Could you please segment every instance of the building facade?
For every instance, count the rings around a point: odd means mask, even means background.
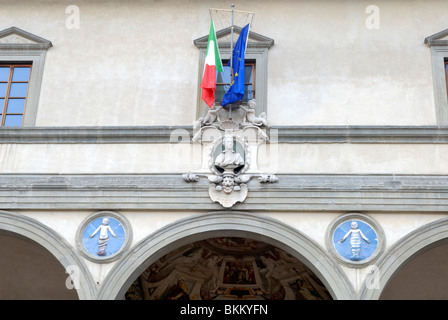
[[[1,117],[0,140],[0,299],[307,300],[447,299],[448,227],[448,112],[447,91],[448,27],[442,13],[448,6],[444,1],[309,1],[76,1],[0,1],[0,95]],[[243,101],[220,108],[220,100],[230,84],[227,61],[243,27],[250,23],[245,59],[245,91]],[[225,71],[217,74],[216,103],[210,109],[201,98],[201,84],[212,18]],[[231,28],[231,5],[234,4],[234,27]]]

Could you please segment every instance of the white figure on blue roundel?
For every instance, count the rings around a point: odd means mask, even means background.
[[[376,232],[367,224],[361,221],[348,221],[342,224],[335,230],[333,241],[335,245],[335,248],[340,255],[345,258],[354,261],[360,261],[369,258],[374,252],[376,250],[378,241]],[[349,238],[348,243],[344,241]]]
[[[125,234],[124,229],[120,222],[113,218],[105,217],[93,220],[86,228],[83,235],[83,242],[86,249],[89,253],[99,256],[110,256],[117,252],[122,246],[125,239]],[[111,234],[115,239],[109,239]]]

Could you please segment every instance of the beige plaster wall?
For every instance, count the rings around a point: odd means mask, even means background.
[[[232,1],[171,0],[167,1],[78,1],[80,29],[69,29],[65,24],[73,12],[66,12],[72,1],[52,1],[0,0],[0,30],[15,26],[49,40],[54,44],[47,54],[36,126],[189,125],[194,121],[197,96],[198,74],[198,50],[192,41],[208,33],[210,20],[209,7],[229,9],[232,2],[237,10],[249,10],[255,12],[253,31],[274,39],[276,44],[269,50],[268,67],[268,117],[273,125],[355,124],[360,125],[435,125],[430,49],[423,44],[424,38],[447,28],[444,13],[448,8],[448,3],[442,0],[416,1],[381,0],[374,2],[379,11],[379,29],[370,30],[366,26],[368,1]],[[221,28],[221,22],[216,20],[216,29]]]
[[[365,173],[378,174],[446,174],[448,162],[448,146],[432,144],[336,144],[279,144],[261,145],[258,155],[258,167],[261,172],[288,173],[309,173],[316,174],[320,173],[343,174]]]
[[[0,172],[5,173],[162,173],[173,173],[202,172],[209,173],[207,156],[208,150],[195,144],[30,144],[0,144]],[[262,144],[258,153],[258,171],[255,165],[251,167],[251,172],[267,172],[275,174],[397,174],[446,174],[448,166],[448,146],[433,144],[429,145],[407,144],[397,145],[375,144],[281,144],[269,146],[268,152]]]

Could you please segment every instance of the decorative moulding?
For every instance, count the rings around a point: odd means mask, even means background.
[[[205,151],[208,163],[208,172],[194,173],[187,173],[182,175],[184,182],[198,182],[201,176],[207,177],[209,183],[209,196],[212,201],[220,203],[224,208],[230,208],[238,202],[244,202],[248,194],[248,183],[252,177],[258,176],[261,183],[272,182],[277,182],[278,178],[274,175],[266,175],[258,173],[256,157],[251,156],[257,154],[258,146],[267,142],[269,138],[264,129],[269,127],[265,113],[256,114],[256,101],[253,99],[248,102],[247,107],[236,103],[229,108],[227,118],[223,121],[218,112],[222,107],[213,106],[204,117],[199,117],[193,127],[194,133],[192,142],[200,143]],[[243,109],[244,115],[240,123],[231,119],[231,109]]]
[[[123,210],[127,209],[150,210],[194,210],[207,211],[221,209],[220,205],[211,201],[208,193],[210,182],[206,177],[212,173],[202,173],[185,174],[190,183],[179,179],[179,173],[165,174],[66,174],[61,173],[35,174],[22,174],[4,173],[0,175],[0,206],[5,210],[55,210],[59,209],[78,210]],[[352,174],[275,174],[279,178],[276,183],[262,184],[271,180],[273,176],[261,176],[244,183],[249,187],[251,201],[237,204],[239,210],[259,212],[271,210],[279,210],[289,212],[305,211],[320,212],[348,211],[377,212],[415,212],[421,214],[439,212],[446,212],[448,197],[448,175]]]
[[[32,68],[30,77],[25,111],[22,123],[23,127],[31,127],[35,125],[39,100],[40,92],[43,76],[45,58],[46,52],[53,45],[50,41],[23,30],[16,27],[11,27],[0,32],[0,62],[28,63],[32,62]]]
[[[51,47],[52,47],[52,43],[48,40],[42,38],[33,34],[16,27],[10,27],[10,28],[0,31],[0,50],[4,49],[17,50],[23,49],[32,50],[46,50]]]
[[[179,137],[182,143],[190,142],[193,135],[193,129],[189,126],[121,126],[111,127],[107,126],[75,127],[6,127],[0,129],[0,143],[15,143],[19,144],[48,143],[52,144],[67,143],[92,143],[96,144],[113,143],[179,143]],[[266,129],[266,134],[271,135],[275,132],[278,143],[378,143],[391,144],[395,143],[418,144],[443,144],[448,143],[448,127],[434,126],[273,126]]]
[[[254,32],[249,30],[249,36],[247,45],[250,49],[251,47],[255,48],[257,47],[262,48],[270,48],[274,44],[274,40],[270,38]],[[219,39],[229,36],[231,33],[231,27],[227,27],[227,28],[220,30],[216,32],[216,36],[218,40],[220,48],[230,48],[230,43],[228,40],[227,42],[219,41]],[[193,41],[196,47],[200,48],[207,48],[208,40],[208,34]],[[234,36],[235,42],[238,37],[239,33],[241,32],[242,28],[238,26],[234,26],[234,32],[235,32]]]
[[[428,45],[429,47],[434,46],[448,46],[448,39],[444,38],[448,36],[448,29],[446,29],[444,30],[432,35],[425,38],[424,43]]]

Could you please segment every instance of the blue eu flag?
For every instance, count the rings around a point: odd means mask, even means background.
[[[242,99],[244,95],[245,85],[245,53],[249,30],[249,24],[247,24],[241,31],[240,35],[233,51],[233,68],[234,78],[229,89],[225,94],[221,103],[222,106],[238,101]]]

